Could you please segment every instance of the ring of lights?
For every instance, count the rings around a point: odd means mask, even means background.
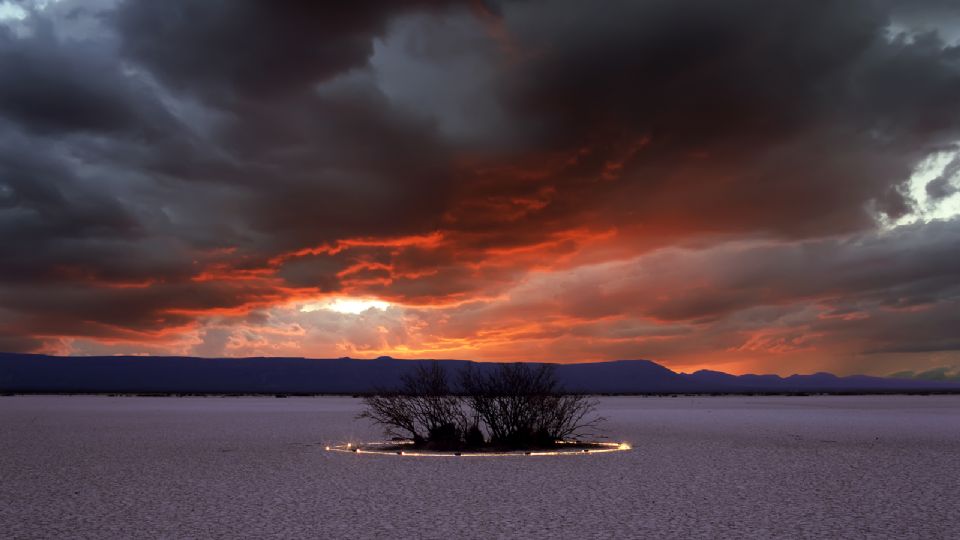
[[[584,455],[616,452],[630,450],[631,446],[624,442],[591,442],[589,449],[574,445],[584,444],[576,441],[561,441],[560,445],[571,445],[568,449],[518,451],[492,451],[488,452],[478,451],[452,452],[434,451],[413,449],[405,450],[400,447],[414,444],[408,441],[404,442],[390,441],[358,444],[350,443],[326,446],[325,451],[362,454],[419,457],[494,457]]]

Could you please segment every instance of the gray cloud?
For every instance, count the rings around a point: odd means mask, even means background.
[[[589,320],[613,315],[655,319],[666,325],[729,324],[728,337],[752,308],[825,301],[841,313],[870,312],[871,318],[846,321],[843,330],[883,351],[953,348],[950,310],[958,282],[956,222],[928,224],[877,234],[878,217],[896,218],[912,211],[904,183],[921,160],[960,141],[960,48],[952,44],[954,6],[948,2],[712,2],[704,0],[589,3],[569,1],[486,2],[366,2],[346,9],[315,2],[64,2],[31,11],[17,29],[0,21],[0,298],[5,309],[0,332],[17,349],[36,347],[47,336],[133,336],[196,323],[205,311],[245,309],[292,295],[344,291],[418,303],[503,295],[529,277],[531,268],[569,272],[581,265],[653,254],[627,272],[640,283],[661,281],[674,292],[656,303],[644,287],[611,293],[589,270],[562,298],[561,312]],[[655,332],[644,325],[620,324],[576,330],[622,336]],[[369,241],[331,254],[290,255],[346,239]],[[932,197],[944,199],[956,191],[946,175],[926,186]],[[922,321],[928,333],[898,334],[902,320]],[[389,239],[436,234],[437,242],[396,244]],[[657,248],[698,245],[698,251],[678,257]],[[712,287],[694,288],[704,267]],[[462,313],[465,328],[486,312]],[[820,323],[840,335],[840,317]]]

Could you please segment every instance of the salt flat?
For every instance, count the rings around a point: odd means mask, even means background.
[[[353,398],[191,397],[17,396],[0,398],[0,536],[7,538],[215,538],[314,537],[319,538],[676,538],[751,537],[956,538],[960,527],[960,396],[890,396],[602,398],[600,413],[609,418],[605,429],[611,439],[631,442],[633,451],[591,456],[483,458],[420,458],[325,453],[323,444],[377,439],[380,431],[354,418],[362,404]]]

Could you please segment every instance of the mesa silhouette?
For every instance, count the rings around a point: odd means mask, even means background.
[[[117,356],[66,357],[29,354],[0,353],[0,392],[93,393],[197,393],[362,394],[397,386],[402,376],[428,360],[408,360],[385,357],[369,360],[347,358],[319,359],[279,357],[223,358]],[[775,375],[736,375],[704,370],[690,374],[678,373],[649,360],[621,360],[605,362],[557,364],[556,377],[566,391],[599,394],[738,393],[807,393],[918,392],[960,391],[960,383],[955,382],[889,378],[858,375],[839,377],[828,372],[782,377]],[[444,360],[440,364],[452,373],[470,363],[481,372],[494,368],[496,363]]]

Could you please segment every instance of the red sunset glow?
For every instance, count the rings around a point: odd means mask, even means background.
[[[71,355],[128,354],[217,356],[400,357],[569,362],[648,358],[677,370],[789,373],[819,371],[884,374],[960,366],[958,142],[960,138],[960,70],[950,28],[924,27],[894,7],[751,3],[751,16],[731,17],[708,1],[688,12],[644,2],[607,12],[573,2],[544,12],[531,3],[398,3],[328,14],[320,4],[297,13],[267,4],[235,13],[230,26],[201,1],[174,16],[159,2],[135,7],[127,2],[83,27],[55,5],[42,8],[57,30],[45,33],[34,16],[0,20],[5,58],[25,60],[1,66],[12,82],[0,90],[0,222],[4,237],[0,289],[0,350]],[[38,94],[39,72],[58,90]],[[258,27],[259,41],[246,41],[246,27]]]

